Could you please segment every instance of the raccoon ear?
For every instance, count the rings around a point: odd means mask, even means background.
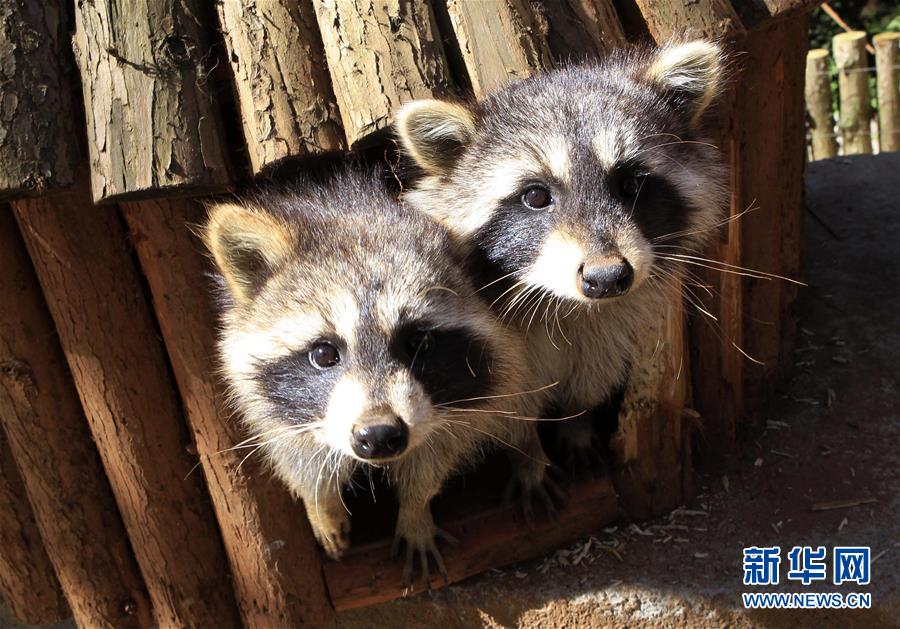
[[[444,101],[424,99],[409,102],[399,110],[396,117],[397,134],[405,152],[429,175],[439,175],[448,171],[459,157],[462,151],[473,139],[476,127],[475,118],[471,111],[462,105]]]
[[[643,73],[644,78],[676,96],[685,107],[690,117],[690,124],[694,126],[718,93],[721,86],[724,61],[724,54],[720,45],[706,40],[698,40],[685,43],[665,45],[656,52]]]
[[[225,203],[210,206],[208,221],[202,232],[203,239],[235,300],[241,303],[249,301],[264,283],[290,256],[293,249],[293,234],[284,222],[262,210],[233,203]]]

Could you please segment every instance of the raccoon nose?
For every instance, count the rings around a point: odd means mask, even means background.
[[[407,447],[409,439],[409,431],[405,423],[398,418],[391,423],[376,424],[364,426],[353,432],[352,448],[355,454],[366,459],[375,459],[391,457],[401,454]]]
[[[632,284],[634,275],[633,269],[627,260],[622,260],[618,263],[593,266],[582,266],[579,272],[580,288],[583,295],[591,299],[598,299],[606,297],[619,296],[626,294]]]

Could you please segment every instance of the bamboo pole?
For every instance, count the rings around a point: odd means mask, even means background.
[[[67,22],[63,3],[59,0],[49,0],[45,2],[0,2],[0,84],[3,88],[0,104],[0,198],[13,198],[41,194],[46,188],[65,187],[73,184],[79,155],[73,115],[60,115],[72,111],[70,75],[74,65],[68,46]]]
[[[57,622],[69,616],[69,611],[45,549],[27,498],[26,491],[11,453],[4,431],[0,429],[0,597],[8,604],[13,615],[21,621],[30,624]]]
[[[859,154],[870,154],[872,149],[870,125],[871,115],[871,97],[868,80],[867,66],[866,33],[859,31],[836,34],[833,39],[833,53],[838,72],[840,99],[839,129],[843,140],[843,155]]]
[[[805,98],[807,111],[811,129],[812,151],[812,159],[816,160],[830,158],[837,155],[837,144],[834,131],[833,107],[829,77],[829,52],[825,49],[814,49],[807,52],[807,59],[805,79]]]
[[[220,191],[228,187],[229,177],[220,119],[212,100],[206,66],[211,56],[200,21],[204,4],[198,0],[174,2],[151,0],[124,4],[108,0],[75,3],[76,28],[74,45],[80,72],[85,110],[93,196],[95,202],[162,194]]]
[[[539,16],[526,0],[508,0],[504,2],[470,2],[466,0],[446,0],[447,10],[476,97],[483,97],[509,80],[526,78],[536,73],[553,67],[552,55],[540,24]]]
[[[575,62],[598,58],[625,44],[626,37],[612,0],[544,0],[533,3],[547,23],[547,40],[555,60],[559,62]]]
[[[159,626],[232,627],[239,622],[220,536],[199,473],[194,470],[195,457],[189,456],[189,439],[150,307],[147,302],[120,217],[115,207],[91,207],[84,189],[73,193],[13,203],[14,211],[51,312],[87,418],[152,601],[156,622]]]
[[[46,549],[78,625],[85,627],[145,627],[150,625],[150,604],[117,508],[89,430],[52,321],[11,211],[5,209],[0,215],[0,320],[0,417],[9,439],[9,446],[21,472]]]
[[[343,148],[343,133],[325,61],[325,56],[311,0],[249,0],[245,2],[225,0],[215,3],[234,78],[245,138],[254,174],[270,170],[280,162],[290,157],[304,157]]]
[[[900,98],[898,94],[900,90],[900,32],[889,32],[875,35],[873,39],[875,50],[877,77],[877,93],[878,99],[880,152],[900,151]]]
[[[435,17],[427,0],[317,0],[314,4],[334,89],[338,103],[348,144],[355,145],[369,135],[386,128],[392,121],[391,114],[402,104],[413,99],[446,96],[452,85]]]
[[[201,205],[191,200],[163,200],[124,204],[122,210],[154,298],[154,306],[196,445],[230,562],[232,580],[246,627],[325,627],[332,613],[324,588],[318,551],[303,509],[267,471],[256,466],[257,458],[244,461],[249,450],[231,448],[244,439],[236,419],[223,409],[216,379],[215,342],[216,318],[210,304],[210,291],[205,289],[209,270],[202,244],[193,236],[190,225],[202,224],[206,214]]]

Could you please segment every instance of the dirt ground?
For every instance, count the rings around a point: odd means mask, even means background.
[[[697,498],[671,516],[637,526],[626,524],[601,531],[545,558],[476,577],[436,593],[340,614],[338,627],[592,627],[900,627],[900,469],[897,452],[900,442],[900,225],[900,154],[833,159],[811,164],[808,170],[805,275],[808,286],[801,294],[799,335],[791,369],[766,411],[766,431],[743,446],[729,468],[699,473]],[[739,594],[752,588],[742,585],[741,550],[750,545],[810,546],[871,545],[872,571],[870,586],[803,585],[786,581],[787,559],[783,560],[781,585],[757,591],[864,591],[872,593],[873,609],[854,611],[745,611]],[[854,506],[816,510],[840,501],[860,502]]]
[[[765,413],[766,431],[744,445],[727,469],[699,472],[697,499],[667,517],[637,525],[625,523],[601,531],[541,559],[485,574],[435,593],[338,615],[338,628],[401,627],[725,627],[900,627],[900,470],[898,466],[900,353],[900,154],[835,159],[811,164],[808,176],[805,282],[800,305],[800,332],[789,375]],[[869,587],[785,584],[786,559],[782,565],[782,585],[760,591],[869,591],[873,597],[872,611],[783,611],[749,612],[742,609],[741,549],[750,545],[872,546],[873,564]],[[842,508],[812,509],[839,501],[860,503]],[[0,612],[0,628],[16,626]]]

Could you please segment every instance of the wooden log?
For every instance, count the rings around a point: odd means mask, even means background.
[[[294,157],[305,157],[343,148],[343,134],[326,64],[324,52],[311,0],[250,0],[246,2],[223,1],[216,3],[221,28],[229,55],[246,142],[254,174],[269,171],[283,160]]]
[[[613,457],[613,480],[621,507],[631,518],[645,519],[665,513],[684,503],[691,495],[692,471],[690,440],[692,425],[685,411],[690,399],[690,370],[686,342],[685,313],[682,298],[682,286],[673,283],[668,292],[668,305],[654,326],[643,331],[638,356],[632,367],[619,415],[618,428],[611,441]]]
[[[199,473],[194,472],[195,457],[189,456],[189,440],[149,304],[128,245],[121,219],[115,207],[91,207],[86,189],[71,193],[14,203],[14,211],[51,312],[87,418],[152,601],[156,623],[162,626],[233,626],[239,622],[220,537]]]
[[[867,66],[866,33],[859,31],[836,34],[832,41],[835,62],[838,72],[840,99],[839,127],[843,143],[843,155],[862,154],[870,154],[872,149],[870,125],[871,117],[871,98],[868,80]]]
[[[879,124],[879,152],[900,151],[900,98],[898,94],[900,90],[900,32],[889,32],[875,35],[873,41],[875,49],[877,77],[877,89]]]
[[[69,186],[74,182],[78,157],[78,144],[73,115],[59,115],[73,110],[70,74],[74,66],[68,46],[67,22],[64,5],[60,0],[49,0],[45,2],[5,2],[0,5],[0,81],[4,91],[0,99],[0,198],[11,198],[41,194],[45,189]]]
[[[22,622],[33,624],[51,623],[67,618],[70,614],[52,566],[46,552],[30,506],[24,485],[14,460],[4,431],[0,428],[0,597],[6,602],[14,616]]]
[[[830,158],[837,155],[837,145],[834,129],[833,107],[829,76],[829,52],[825,49],[816,49],[808,51],[805,80],[805,99],[810,128],[813,160]]]
[[[368,135],[386,128],[392,121],[391,114],[402,104],[412,99],[445,96],[451,91],[451,80],[435,18],[430,5],[426,0],[318,0],[314,4],[334,89],[338,103],[348,144],[355,145]]]
[[[152,0],[125,5],[109,0],[76,3],[75,53],[80,68],[85,109],[93,195],[95,202],[152,195],[222,191],[230,182],[221,125],[207,80],[210,51],[200,20],[204,4],[198,0],[175,2]]]
[[[536,73],[553,67],[552,56],[538,15],[526,0],[507,0],[503,2],[470,2],[466,0],[445,0],[449,18],[456,36],[475,96],[481,98],[509,80],[526,78]]]
[[[767,26],[779,20],[796,17],[810,11],[822,2],[822,0],[762,0],[758,2],[734,2],[734,7],[740,16],[744,26],[748,30]]]
[[[9,446],[21,472],[49,556],[77,623],[84,627],[148,627],[151,621],[149,601],[117,508],[89,430],[54,327],[12,213],[5,208],[0,215],[0,269],[0,344],[0,417],[9,439]]]
[[[440,526],[460,541],[458,546],[446,547],[442,552],[449,578],[446,583],[441,576],[432,576],[431,588],[435,589],[488,570],[541,555],[582,535],[586,535],[621,518],[622,514],[609,478],[604,478],[570,488],[568,504],[553,519],[538,517],[532,527],[526,524],[518,514],[519,507],[511,505],[493,508],[453,522],[439,522]],[[379,603],[424,591],[425,585],[419,580],[414,587],[405,587],[402,580],[403,561],[391,558],[391,541],[384,541],[354,548],[340,561],[326,561],[324,571],[332,602],[338,611]]]
[[[287,491],[264,470],[253,465],[255,458],[243,462],[249,450],[229,450],[244,438],[237,423],[221,405],[222,398],[216,382],[215,345],[216,321],[206,286],[209,269],[202,245],[193,235],[190,226],[203,223],[205,211],[197,202],[160,200],[125,204],[122,209],[152,293],[159,323],[191,427],[228,556],[237,600],[247,627],[325,626],[333,613],[323,585],[319,554],[302,506],[292,500]]]
[[[742,21],[729,0],[698,0],[690,2],[683,2],[671,0],[634,0],[638,7],[645,21],[650,35],[655,41],[660,42],[678,35],[718,37],[743,32],[744,28]]]
[[[626,37],[612,0],[542,0],[533,3],[547,23],[547,40],[554,58],[558,62],[576,62],[595,59],[626,43]]]

